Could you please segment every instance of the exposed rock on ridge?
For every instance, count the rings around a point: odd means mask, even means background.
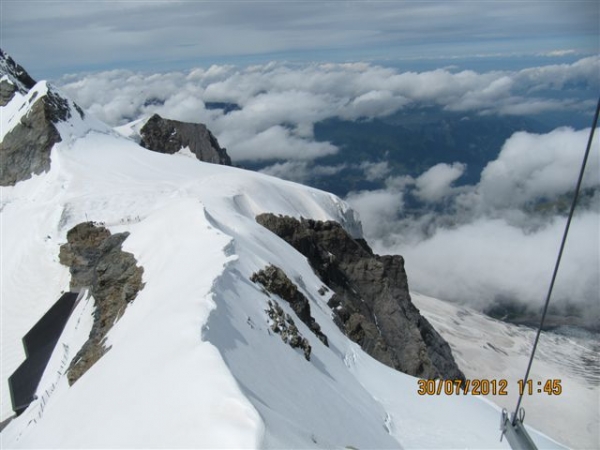
[[[267,292],[277,295],[284,300],[288,302],[296,314],[323,343],[328,347],[328,340],[326,335],[322,333],[320,326],[311,315],[310,304],[307,298],[299,291],[297,286],[293,283],[281,269],[273,265],[270,265],[256,273],[252,274],[251,281],[261,284]]]
[[[24,68],[15,62],[7,53],[0,49],[0,79],[0,106],[5,106],[14,96],[14,92],[19,92],[24,95],[36,84],[35,80],[26,72]]]
[[[298,348],[302,350],[306,360],[310,362],[310,357],[312,349],[308,340],[302,336],[290,315],[285,313],[279,304],[275,301],[268,300],[269,309],[266,312],[271,322],[270,324],[270,328],[274,333],[279,334],[283,342],[288,344],[293,348]]]
[[[331,221],[325,222],[276,216],[272,214],[262,214],[256,217],[257,222],[278,235],[307,257],[316,274],[335,292],[329,302],[335,314],[336,323],[348,337],[359,344],[367,353],[387,365],[410,375],[427,378],[465,379],[455,362],[448,344],[419,312],[410,299],[403,258],[399,256],[376,256],[364,240],[351,238],[339,224]]]
[[[141,140],[140,145],[150,150],[169,154],[173,154],[186,147],[201,161],[225,165],[231,165],[231,160],[225,149],[220,147],[218,142],[214,135],[210,132],[204,124],[187,123],[163,118],[155,113],[140,130]]]
[[[6,133],[0,145],[0,185],[8,186],[29,178],[34,174],[40,174],[50,169],[50,153],[53,146],[62,140],[55,124],[71,119],[73,113],[78,114],[83,119],[83,111],[75,104],[62,97],[56,90],[45,82],[36,83],[22,67],[15,63],[13,59],[0,49],[0,106],[4,107],[12,102],[19,102],[12,111],[19,111],[15,117],[20,117],[19,122],[11,123],[12,117],[6,115],[2,120]],[[16,91],[22,94],[15,98]]]
[[[76,290],[88,285],[95,302],[94,322],[88,340],[72,361],[68,371],[68,380],[71,385],[84,374],[108,350],[104,346],[104,340],[111,327],[121,317],[129,303],[133,301],[144,285],[142,281],[143,268],[137,266],[135,258],[132,254],[122,250],[121,245],[130,233],[120,233],[112,235],[108,229],[90,222],[84,222],[73,227],[67,234],[67,242],[60,247],[59,261],[70,268],[71,277],[71,290]]]
[[[28,111],[21,119],[5,136],[0,145],[0,185],[7,186],[29,178],[34,174],[40,174],[50,169],[50,153],[53,145],[61,141],[61,137],[55,125],[59,122],[68,120],[71,116],[71,109],[68,101],[48,87],[47,92],[39,97],[33,93],[27,103],[31,104]],[[83,112],[76,106],[77,113],[83,118]]]

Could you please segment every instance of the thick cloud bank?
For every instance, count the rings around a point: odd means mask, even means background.
[[[547,134],[517,133],[507,140],[497,159],[489,163],[482,173],[480,182],[474,186],[453,187],[452,183],[460,176],[465,167],[461,163],[436,165],[417,178],[388,179],[386,189],[353,193],[346,198],[360,213],[367,237],[375,243],[376,250],[383,253],[399,253],[405,255],[411,288],[441,298],[470,303],[485,309],[500,299],[526,304],[534,311],[541,307],[547,291],[590,129],[577,131],[570,128],[561,128]],[[598,129],[596,133],[583,182],[583,190],[570,231],[553,297],[553,305],[582,317],[589,326],[600,319],[600,177]],[[407,211],[402,208],[403,199],[411,195],[432,207],[437,205],[437,212]]]
[[[234,162],[269,160],[311,161],[341,150],[328,142],[314,142],[313,125],[325,119],[335,117],[352,120],[382,117],[406,107],[437,106],[448,110],[503,115],[526,115],[546,112],[591,110],[590,102],[581,99],[581,92],[596,92],[599,85],[600,58],[588,57],[571,64],[550,65],[515,71],[493,71],[480,73],[469,70],[439,69],[422,72],[402,72],[397,69],[363,63],[292,65],[273,63],[243,68],[214,65],[206,69],[200,68],[185,72],[146,74],[117,70],[92,74],[67,76],[58,81],[64,91],[83,107],[102,120],[114,126],[157,113],[173,119],[206,123],[228,150]],[[279,165],[272,171],[298,180],[298,174]],[[437,192],[421,191],[424,196],[441,194]],[[452,173],[457,174],[461,167],[455,166]]]

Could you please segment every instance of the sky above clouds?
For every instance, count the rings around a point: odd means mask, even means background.
[[[346,1],[269,1],[137,1],[115,0],[78,1],[2,0],[1,46],[31,71],[35,79],[56,78],[67,73],[122,68],[158,72],[224,63],[243,65],[278,60],[302,62],[321,61],[386,61],[391,64],[421,59],[480,58],[492,55],[550,56],[587,55],[598,53],[599,14],[596,0],[550,1]]]

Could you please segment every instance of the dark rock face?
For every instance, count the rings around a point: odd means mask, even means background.
[[[17,86],[11,82],[7,80],[2,80],[0,83],[0,106],[4,106],[8,104],[10,100],[14,97],[14,94],[17,90]]]
[[[206,162],[225,165],[231,165],[231,160],[225,149],[220,147],[217,140],[204,124],[187,123],[163,118],[156,113],[148,121],[140,131],[141,135],[141,140],[140,145],[150,150],[170,154],[175,153],[185,147],[189,147],[199,160]]]
[[[68,101],[49,89],[47,94],[37,99],[32,98],[33,103],[30,107],[28,112],[14,128],[6,134],[0,145],[0,185],[7,186],[29,178],[34,174],[40,174],[50,169],[50,153],[53,145],[61,141],[61,137],[54,124],[65,121],[71,117],[71,112]],[[78,110],[79,114],[83,116],[82,112]]]
[[[328,341],[326,336],[321,332],[321,328],[312,316],[308,299],[299,291],[297,287],[280,268],[270,265],[251,276],[251,281],[261,284],[268,293],[277,295],[284,300],[288,302],[296,314],[323,343],[328,347]]]
[[[122,250],[121,246],[129,233],[111,234],[107,229],[90,222],[84,222],[72,228],[67,234],[67,243],[61,246],[59,257],[61,264],[69,266],[71,274],[71,290],[76,290],[85,286],[89,286],[95,302],[94,322],[88,339],[71,363],[68,372],[69,383],[73,384],[108,350],[104,346],[104,338],[114,323],[121,317],[129,303],[133,301],[144,285],[142,281],[143,268],[137,266],[133,255]]]
[[[271,323],[270,328],[274,333],[279,334],[283,342],[288,344],[293,348],[298,348],[302,350],[306,360],[310,362],[310,357],[312,349],[308,340],[304,338],[295,325],[294,321],[289,314],[285,314],[280,305],[275,301],[268,300],[269,309],[266,311]]]
[[[272,214],[263,214],[256,217],[257,222],[276,234],[306,256],[313,269],[323,282],[333,289],[335,293],[328,302],[335,315],[335,321],[345,334],[360,345],[369,354],[385,364],[410,375],[427,378],[465,379],[453,358],[449,345],[419,312],[410,299],[403,258],[399,256],[376,256],[364,240],[351,238],[338,223],[279,217]]]
[[[10,81],[3,80],[0,84],[0,106],[5,106],[13,97],[15,92],[18,91],[22,94],[26,94],[36,83],[25,70],[22,66],[18,65],[10,56],[1,49],[0,50],[0,76],[7,75]]]

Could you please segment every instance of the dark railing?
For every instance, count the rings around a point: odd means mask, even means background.
[[[80,296],[78,292],[66,292],[59,299],[30,330],[22,339],[26,356],[25,360],[8,379],[13,411],[19,416],[35,399],[35,394],[45,369],[64,328]]]

